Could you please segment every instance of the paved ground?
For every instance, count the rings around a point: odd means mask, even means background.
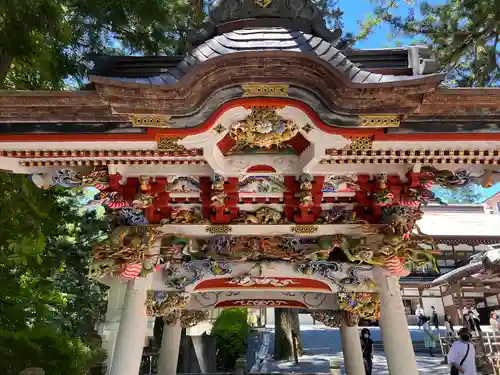
[[[269,358],[260,372],[291,372],[300,373],[323,372],[329,372],[328,365],[330,359],[338,359],[343,363],[339,329],[334,329],[321,326],[301,326],[301,335],[306,354],[300,358],[298,367],[293,361],[282,361],[278,362],[271,359],[273,351],[273,341],[269,351]],[[425,355],[417,354],[417,365],[421,374],[425,374],[442,375],[449,374],[449,367],[440,364],[444,357],[432,357]],[[374,367],[373,374],[380,375],[389,375],[385,356],[383,352],[376,352],[374,359]],[[422,340],[422,332],[416,327],[411,327],[410,330],[413,340]],[[381,340],[379,327],[371,327],[372,337],[375,341]],[[273,332],[273,327],[268,327],[267,330]]]

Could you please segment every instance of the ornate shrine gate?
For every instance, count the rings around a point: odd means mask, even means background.
[[[181,327],[196,324],[207,309],[236,306],[320,309],[316,316],[329,324],[347,323],[342,336],[351,347],[345,353],[349,375],[364,375],[356,326],[358,317],[379,317],[391,375],[414,375],[418,374],[397,279],[413,267],[433,261],[433,240],[414,230],[422,205],[434,199],[431,184],[452,188],[476,182],[485,186],[498,182],[500,99],[498,90],[437,88],[444,76],[433,72],[436,65],[423,47],[392,50],[343,50],[339,31],[329,32],[318,9],[309,1],[284,1],[220,0],[211,9],[210,22],[192,35],[193,50],[184,57],[160,58],[104,58],[97,59],[87,92],[1,92],[0,97],[0,169],[29,175],[41,188],[88,186],[97,189],[93,204],[105,205],[111,224],[110,239],[95,249],[91,273],[105,282],[121,277],[128,285],[110,373],[114,375],[136,375],[139,368],[147,316],[167,316],[159,375],[174,375]]]

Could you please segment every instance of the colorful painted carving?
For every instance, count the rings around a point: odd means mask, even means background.
[[[340,326],[342,322],[342,319],[341,312],[335,311],[316,311],[318,312],[311,313],[311,315],[313,319],[322,323],[326,326],[329,327],[335,328]]]
[[[162,240],[162,245],[160,251],[162,258],[167,261],[177,261],[199,259],[203,256],[199,242],[197,239],[191,237],[178,235],[166,235]]]
[[[378,320],[380,316],[380,300],[376,293],[361,293],[357,292],[343,293],[342,292],[337,295],[338,302],[340,306],[343,310],[347,312],[358,316],[365,319],[372,320]]]
[[[280,193],[288,190],[284,183],[284,178],[281,176],[244,176],[240,181],[238,185],[238,191],[246,193]]]
[[[293,121],[284,119],[277,113],[275,109],[263,108],[252,109],[251,114],[247,116],[244,120],[232,125],[229,131],[229,135],[236,141],[254,148],[270,148],[273,146],[278,146],[290,140],[298,134],[299,128]]]
[[[152,228],[142,227],[119,227],[112,231],[107,241],[95,246],[92,253],[93,258],[90,267],[90,274],[94,277],[100,277],[106,274],[114,275],[118,275],[123,272],[128,265],[141,265],[141,269],[140,276],[145,276],[148,272],[153,272],[158,261],[158,256],[154,255],[148,254],[154,242],[160,233],[156,230]]]
[[[218,207],[225,206],[225,202],[228,198],[227,194],[224,192],[224,188],[225,180],[223,176],[219,175],[215,174],[217,175],[214,175],[214,180],[211,187],[212,188],[211,205],[215,207]]]
[[[299,199],[302,206],[303,205],[313,205],[312,182],[314,180],[313,176],[309,174],[302,174],[299,178],[300,186],[300,190],[299,192],[295,194],[295,198]]]
[[[33,174],[29,175],[29,179],[39,188],[45,190],[50,188],[53,186],[60,186],[66,188],[72,188],[77,187],[82,185],[82,180],[81,175],[70,168],[66,168],[58,170],[53,174],[45,173],[37,174]]]
[[[339,206],[335,206],[328,210],[322,211],[321,216],[318,220],[318,224],[345,224],[354,223],[356,220],[354,211],[346,209],[345,207]]]
[[[204,219],[200,208],[198,207],[187,208],[180,206],[176,206],[178,207],[174,207],[171,213],[170,218],[161,220],[161,224],[205,224],[209,222],[205,219]]]
[[[146,312],[147,316],[153,317],[157,317],[164,316],[178,309],[183,309],[186,305],[189,299],[189,294],[180,292],[167,292],[149,291],[147,296],[146,305]]]
[[[347,174],[345,175],[332,175],[326,176],[322,189],[322,192],[353,192],[359,190],[359,186],[357,182],[357,176],[354,174]]]
[[[113,229],[120,226],[128,226],[147,225],[148,223],[147,219],[145,218],[142,210],[130,207],[126,207],[119,210],[114,210],[110,212],[110,216],[112,224],[111,225]]]
[[[418,233],[396,233],[397,230],[403,231],[406,229],[403,225],[401,230],[388,225],[382,228],[377,238],[368,243],[365,238],[358,239],[348,238],[344,236],[338,236],[338,242],[342,250],[350,261],[359,261],[378,266],[393,266],[395,258],[399,259],[410,269],[424,265],[430,262],[437,268],[434,255],[439,253],[435,242],[433,238],[422,234],[416,225],[414,225]]]
[[[252,260],[280,260],[305,263],[311,261],[328,260],[331,252],[337,250],[336,237],[330,236],[324,236],[316,238],[304,238],[289,236],[238,236],[220,235],[212,236],[206,240],[184,235],[167,235],[162,239],[161,252],[162,258],[167,261],[179,261],[189,259],[205,259],[218,261],[229,260],[237,261]]]
[[[153,205],[153,202],[154,198],[152,195],[143,193],[139,193],[133,201],[132,206],[137,209],[144,209]]]
[[[241,222],[248,224],[282,224],[287,222],[286,218],[284,218],[282,212],[272,208],[264,206],[255,211],[254,213],[251,212],[241,211],[239,215],[235,220],[236,223]]]
[[[233,307],[270,307],[293,308],[309,308],[306,304],[302,302],[293,300],[269,299],[240,299],[238,300],[234,300],[224,301],[217,303],[216,308]]]
[[[202,279],[205,274],[208,273],[213,276],[222,276],[232,274],[232,269],[230,264],[225,262],[219,262],[207,260],[192,260],[194,261],[184,262],[183,268],[189,272],[190,276],[181,275],[178,268],[175,268],[168,266],[164,268],[165,284],[169,287],[182,291],[191,285]]]
[[[83,186],[91,186],[99,190],[105,190],[109,188],[109,172],[107,166],[99,166],[94,168],[92,172],[87,175],[83,175],[82,182]]]
[[[280,288],[289,286],[299,284],[299,282],[295,280],[288,278],[273,278],[259,277],[255,277],[248,275],[243,276],[235,277],[225,282],[228,284],[246,287],[253,286],[270,286]]]
[[[208,311],[202,310],[183,310],[180,315],[180,321],[181,327],[186,328],[192,327],[209,318],[209,314]]]
[[[116,192],[101,191],[95,195],[93,200],[89,201],[86,205],[87,206],[101,205],[113,210],[120,209],[127,207],[131,207],[131,205],[122,197],[120,193]]]
[[[195,286],[194,291],[199,292],[208,290],[212,291],[217,290],[223,291],[237,289],[235,290],[247,289],[251,290],[268,289],[272,290],[277,289],[284,290],[289,289],[293,290],[331,292],[331,289],[326,282],[311,278],[279,277],[260,277],[246,275],[229,278],[223,277],[221,278],[209,279],[201,281]]]
[[[200,185],[199,178],[191,176],[167,176],[168,185],[166,187],[166,191],[176,193],[200,193]]]
[[[402,236],[412,231],[416,221],[422,218],[423,212],[418,209],[415,209],[412,207],[401,205],[395,205],[397,206],[386,207],[382,208],[381,212],[381,216],[380,220],[381,224],[385,224],[390,226],[394,232]]]
[[[374,195],[373,201],[375,205],[382,206],[388,206],[392,204],[393,202],[394,196],[392,192],[387,186],[387,176],[385,175],[379,175],[377,179],[378,179],[379,189]]]
[[[436,184],[446,188],[452,188],[463,187],[468,185],[474,180],[472,176],[465,170],[461,169],[454,172],[447,170],[441,170],[436,168],[432,166],[423,166],[420,171],[426,175],[422,179],[425,181],[431,181]]]
[[[153,178],[152,178],[148,176],[140,176],[139,179],[139,184],[140,190],[144,193],[149,193],[151,190],[151,183],[153,182]]]

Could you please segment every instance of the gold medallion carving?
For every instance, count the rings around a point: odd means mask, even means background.
[[[244,96],[288,96],[289,85],[279,84],[246,84],[242,85],[244,92]]]
[[[184,137],[172,136],[159,136],[157,139],[157,148],[158,150],[167,151],[187,151],[185,147],[177,143]]]
[[[272,4],[273,0],[254,0],[254,2],[255,6],[263,8],[267,8],[268,7]]]
[[[148,128],[169,128],[169,123],[171,116],[164,115],[142,114],[129,114],[129,118],[133,126],[133,127]]]
[[[265,148],[269,149],[274,146],[278,146],[290,140],[298,134],[299,128],[294,121],[285,119],[277,113],[275,109],[261,108],[251,110],[253,111],[243,120],[232,125],[229,131],[230,136],[241,145],[245,145],[252,148]]]
[[[400,126],[400,115],[360,115],[360,127],[383,128],[391,128]]]
[[[343,150],[360,151],[367,151],[372,149],[373,141],[373,137],[369,136],[365,137],[345,137],[350,140],[351,140],[351,143],[345,146]]]

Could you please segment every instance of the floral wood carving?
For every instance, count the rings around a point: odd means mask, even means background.
[[[273,146],[278,146],[290,140],[298,134],[299,128],[293,121],[284,119],[277,113],[275,109],[265,108],[255,108],[245,119],[231,126],[229,133],[234,140],[253,148],[270,148]]]
[[[358,317],[370,320],[378,320],[380,313],[380,300],[377,293],[370,293],[350,292],[348,293],[338,293],[338,302],[341,307],[346,313],[358,316]]]
[[[146,315],[153,317],[166,316],[179,309],[183,309],[186,305],[189,299],[189,294],[180,292],[161,292],[149,291],[147,296],[146,305]]]

